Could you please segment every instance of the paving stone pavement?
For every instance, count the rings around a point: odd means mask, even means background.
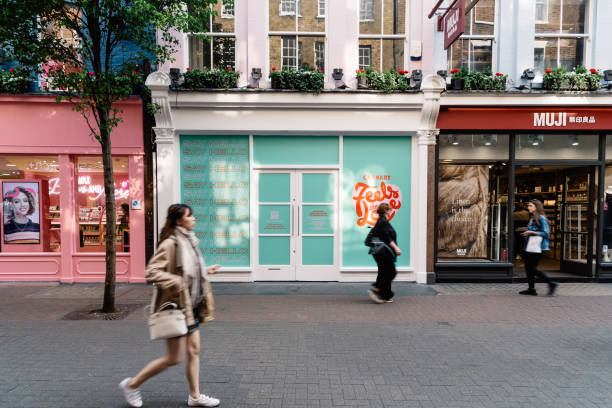
[[[515,286],[459,286],[398,287],[403,294],[392,304],[374,305],[363,294],[366,285],[342,288],[291,284],[283,292],[281,284],[256,288],[216,285],[217,321],[202,326],[201,391],[222,399],[221,407],[408,407],[553,408],[612,407],[612,297],[599,288],[584,286],[556,298],[516,296]],[[116,383],[163,353],[163,342],[150,342],[141,308],[122,321],[60,321],[64,313],[99,302],[102,285],[0,285],[0,407],[126,407]],[[183,366],[173,367],[142,385],[145,407],[184,407],[187,389]],[[146,304],[151,289],[144,285],[118,285],[117,302]]]

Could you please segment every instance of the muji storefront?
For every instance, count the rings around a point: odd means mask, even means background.
[[[66,103],[56,103],[54,95],[0,95],[0,125],[2,129],[0,140],[0,188],[2,192],[0,235],[0,281],[103,282],[105,277],[105,231],[109,224],[115,229],[117,256],[117,282],[144,282],[145,242],[143,141],[142,134],[142,104],[140,99],[129,99],[120,104],[124,120],[112,134],[117,219],[111,224],[106,221],[101,150],[99,143],[90,136],[85,120]]]
[[[423,107],[424,94],[325,93],[321,95],[307,95],[291,92],[169,93],[166,74],[154,73],[146,82],[162,109],[156,118],[158,230],[169,204],[181,201],[193,207],[197,220],[196,231],[207,263],[220,263],[223,269],[214,279],[229,281],[350,281],[373,280],[377,268],[363,243],[369,228],[377,222],[373,211],[380,202],[387,202],[393,209],[391,223],[398,232],[398,243],[404,253],[398,260],[399,279],[426,282],[428,276],[425,262],[426,240],[419,238],[427,235],[423,221],[426,217],[427,157],[430,144],[418,142],[426,139],[417,131]]]
[[[435,264],[437,280],[519,280],[525,278],[521,249],[524,244],[521,234],[525,229],[529,218],[525,205],[534,198],[541,201],[550,225],[550,249],[543,256],[539,266],[557,280],[609,280],[612,275],[612,100],[607,94],[579,95],[536,94],[495,96],[481,95],[448,95],[443,97],[437,124],[440,128],[436,156],[436,252]]]

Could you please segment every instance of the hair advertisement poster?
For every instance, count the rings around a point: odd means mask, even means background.
[[[3,242],[8,245],[23,244],[40,244],[40,187],[39,182],[17,181],[3,181],[2,186],[3,208]]]
[[[489,170],[488,165],[442,165],[439,169],[438,200],[438,258],[487,258],[487,237],[489,182]]]

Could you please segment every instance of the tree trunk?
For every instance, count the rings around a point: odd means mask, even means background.
[[[115,312],[116,261],[116,211],[115,192],[114,175],[111,145],[111,136],[108,125],[109,113],[101,109],[97,109],[100,119],[100,131],[102,150],[102,156],[104,176],[105,206],[106,204],[106,231],[105,235],[106,245],[106,270],[104,292],[104,297],[102,311],[104,313],[110,313]]]

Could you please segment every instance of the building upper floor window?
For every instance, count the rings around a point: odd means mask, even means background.
[[[493,58],[493,44],[495,37],[495,0],[480,0],[476,5],[465,17],[465,22],[464,33],[447,51],[449,69],[460,68],[465,68],[471,71],[476,71],[493,70],[492,64]]]
[[[374,0],[360,0],[359,15],[360,21],[370,21],[374,20]]]
[[[535,42],[534,53],[534,65],[537,73],[542,75],[546,68],[563,68],[571,70],[580,65],[585,65],[585,42],[588,37],[587,31],[587,0],[538,0],[536,4]]]
[[[234,18],[234,4],[223,4],[222,6],[221,17],[224,18]]]
[[[303,69],[316,69],[325,71],[326,18],[326,0],[269,0],[269,56],[270,68]]]
[[[297,9],[298,14],[301,14],[301,0],[281,0],[280,3],[279,11],[279,15],[284,16],[291,15],[295,15]]]
[[[535,17],[536,23],[545,24],[548,22],[548,0],[536,0],[536,12]]]
[[[325,17],[326,15],[326,0],[318,0],[318,16],[316,17]]]
[[[195,35],[189,35],[189,56],[190,58],[189,67],[199,69],[225,69],[230,68],[235,69],[235,35],[234,6],[222,4],[222,0],[218,0],[216,4],[211,5],[212,10],[216,12],[204,24],[207,39],[203,39]]]
[[[407,0],[398,0],[392,1],[384,0],[360,0],[359,20],[359,46],[360,50],[359,63],[360,67],[372,66],[376,71],[402,70],[406,62],[405,54],[406,40],[406,16]],[[364,64],[367,60],[368,65]]]

